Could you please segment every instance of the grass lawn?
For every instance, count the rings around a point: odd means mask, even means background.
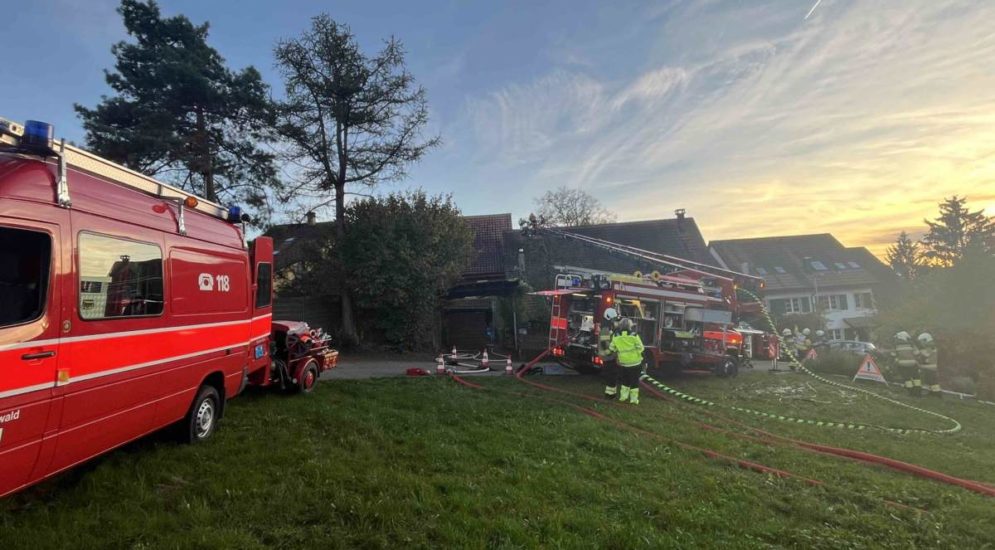
[[[741,469],[584,414],[565,404],[542,399],[546,394],[508,378],[477,379],[488,391],[463,388],[446,379],[433,378],[324,382],[311,397],[255,392],[232,401],[219,432],[206,445],[182,446],[158,436],[139,441],[47,483],[0,502],[0,548],[79,548],[586,547],[794,547],[817,548],[888,547],[991,547],[995,538],[995,499],[878,467],[739,439],[701,429],[693,420],[709,420],[696,405],[658,401],[645,394],[638,408],[593,404],[602,413],[666,437],[783,469],[825,482],[821,487]],[[784,424],[741,416],[735,417],[777,433],[884,454],[960,476],[995,484],[995,407],[948,399],[920,402],[963,422],[964,432],[950,436],[900,435]],[[683,391],[717,401],[811,418],[916,427],[943,427],[941,421],[825,385],[799,374],[777,376],[757,373],[732,379],[682,378],[670,382]],[[597,380],[589,377],[547,377],[543,382],[594,395],[601,391]],[[574,397],[562,400],[588,405]]]

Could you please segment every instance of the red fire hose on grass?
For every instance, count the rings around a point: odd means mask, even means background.
[[[995,488],[982,482],[956,477],[918,465],[867,452],[815,443],[779,435],[760,429],[712,411],[700,410],[706,415],[743,428],[764,436],[759,438],[725,430],[716,426],[701,422],[697,423],[700,427],[735,437],[744,437],[772,443],[778,442],[812,452],[839,457],[860,463],[880,465],[891,469],[923,478],[960,487],[990,497],[995,496]],[[663,400],[670,401],[664,394],[652,386],[641,381],[641,386],[653,396]]]
[[[711,449],[689,444],[639,427],[615,418],[610,417],[595,410],[558,399],[538,397],[546,401],[565,405],[583,414],[627,430],[659,440],[685,450],[702,454],[707,458],[732,464],[747,470],[776,476],[780,478],[796,479],[813,486],[828,487],[823,481],[759,463],[730,456]],[[545,391],[559,393],[586,400],[605,403],[602,399],[523,379],[523,375],[548,353],[544,352],[524,366],[515,375],[519,381]],[[454,373],[449,373],[452,379],[463,386],[475,389],[490,389],[478,384],[467,381]],[[898,508],[925,511],[885,499],[884,504]],[[760,437],[744,436],[751,441],[760,441]],[[519,393],[514,394],[525,397],[537,397]],[[850,493],[844,489],[835,488],[839,490]]]
[[[710,459],[734,465],[740,468],[758,473],[773,475],[780,478],[799,480],[808,485],[841,492],[852,495],[852,491],[832,486],[823,481],[759,463],[730,456],[711,449],[690,444],[647,430],[601,413],[593,409],[562,400],[517,392],[498,392],[524,397],[543,400],[547,402],[564,405],[593,418],[642,435],[656,439],[686,451],[698,453]],[[518,378],[523,382],[546,391],[556,392],[599,402],[603,401],[593,397],[525,380]],[[498,391],[466,380],[454,373],[450,373],[450,377],[456,382],[466,387],[491,391]],[[928,511],[885,499],[881,499],[883,503],[892,507],[920,512]]]
[[[995,488],[981,482],[956,477],[918,465],[867,452],[824,445],[777,435],[710,411],[702,411],[713,417],[750,430],[762,436],[760,438],[726,430],[710,424],[698,422],[699,427],[734,437],[773,444],[779,442],[798,449],[819,454],[834,456],[861,463],[878,465],[926,479],[960,487],[990,497],[995,496]],[[548,354],[548,349],[539,355],[516,372],[516,378],[525,383],[543,390],[555,392],[590,401],[604,402],[596,397],[569,391],[525,379],[524,375],[528,372],[544,357]],[[664,394],[641,380],[641,386],[647,389],[651,395],[666,400]]]
[[[710,449],[694,446],[632,425],[620,420],[609,417],[593,409],[556,399],[548,398],[539,398],[545,401],[565,405],[586,415],[611,424],[652,437],[686,450],[699,452],[709,458],[720,460],[733,463],[742,468],[761,473],[771,474],[783,478],[792,478],[801,480],[810,485],[817,486],[823,485],[822,481],[809,478],[780,469],[767,466],[758,463],[735,458]],[[525,380],[521,380],[525,383],[544,390],[558,392],[577,397],[601,401],[592,397]],[[463,386],[475,389],[490,389],[478,384],[472,383],[455,374],[449,374],[452,379]],[[519,393],[518,396],[529,397],[528,395]]]

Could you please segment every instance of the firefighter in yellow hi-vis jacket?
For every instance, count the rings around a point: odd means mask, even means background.
[[[919,370],[926,384],[925,388],[930,396],[941,397],[942,393],[938,380],[937,350],[932,337],[929,333],[922,333],[917,337],[918,349],[916,356]]]
[[[634,405],[639,403],[639,392],[638,385],[642,372],[644,346],[638,334],[633,334],[634,324],[631,319],[624,319],[620,322],[618,331],[612,338],[609,349],[617,354],[617,361],[622,372],[622,383],[619,398],[620,402],[628,402]]]

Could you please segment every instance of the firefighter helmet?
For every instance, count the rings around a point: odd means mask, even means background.
[[[933,337],[929,333],[925,332],[920,334],[917,339],[920,345],[927,346],[931,346],[933,343]]]
[[[811,332],[809,328],[805,328],[801,331],[804,336],[808,336],[812,333]]]
[[[815,334],[817,337],[821,338],[825,336],[825,332],[822,330],[820,329],[816,331]]]
[[[784,328],[782,332],[782,336],[791,336],[792,334],[792,333],[791,329],[788,328]]]
[[[613,308],[607,308],[604,312],[603,316],[606,321],[612,322],[618,319],[619,315],[617,311]]]
[[[908,342],[912,339],[908,332],[904,331],[899,332],[895,334],[895,339],[899,341],[900,342]]]
[[[622,332],[627,332],[632,333],[634,326],[634,322],[628,318],[623,318],[620,323],[619,330]]]

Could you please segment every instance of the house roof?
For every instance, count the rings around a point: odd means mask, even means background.
[[[305,223],[278,225],[274,226],[267,231],[265,235],[273,238],[274,244],[274,267],[278,271],[302,261],[309,252],[307,244],[312,243],[324,238],[328,238],[334,235],[334,221],[312,223]]]
[[[711,241],[710,248],[729,269],[747,272],[765,278],[767,292],[815,289],[816,283],[820,289],[872,286],[887,282],[892,272],[864,247],[846,247],[829,233],[819,234]]]
[[[503,234],[512,229],[512,217],[510,213],[490,215],[467,216],[463,218],[474,232],[474,246],[476,255],[472,264],[464,275],[464,279],[484,279],[504,276],[502,245]],[[265,235],[274,238],[274,260],[276,269],[281,270],[303,260],[310,251],[307,244],[334,237],[334,221],[309,224],[305,223],[278,225],[272,227]]]
[[[512,230],[512,217],[510,213],[470,216],[465,216],[464,220],[474,233],[474,247],[476,255],[471,265],[464,274],[464,279],[499,277],[503,277],[505,272],[504,268],[502,248],[503,234],[507,231]]]
[[[546,288],[554,281],[551,274],[557,267],[568,266],[607,272],[630,273],[636,270],[650,271],[658,267],[650,261],[623,254],[616,254],[578,240],[566,239],[553,234],[540,232],[535,236],[525,236],[518,230],[505,232],[505,267],[510,272],[525,268],[522,276],[535,288]],[[708,254],[705,242],[695,221],[691,218],[629,222],[562,228],[567,231],[668,255],[713,265],[718,263]]]
[[[694,219],[689,217],[679,218],[651,220],[570,227],[563,230],[612,242],[711,265],[716,265],[715,259],[710,256],[704,239]]]

